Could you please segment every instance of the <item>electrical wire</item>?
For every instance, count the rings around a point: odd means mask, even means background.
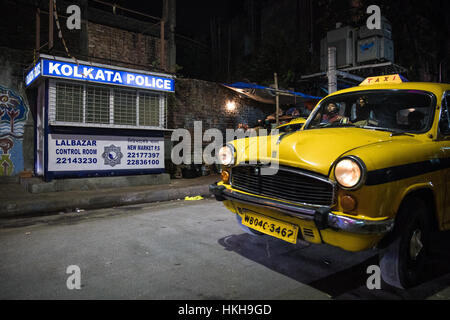
[[[65,49],[67,56],[75,61],[76,64],[79,65],[79,63],[75,56],[71,55],[65,40],[63,36],[59,21],[56,4],[56,0],[53,0],[53,5],[54,9],[53,11],[56,24],[58,31],[58,36],[60,39]]]

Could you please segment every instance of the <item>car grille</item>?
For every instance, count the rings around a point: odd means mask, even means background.
[[[318,206],[329,206],[333,205],[334,199],[334,185],[325,178],[318,177],[313,174],[307,173],[295,168],[284,167],[280,167],[276,173],[272,175],[261,175],[261,170],[256,169],[259,167],[251,166],[239,166],[232,168],[231,175],[231,186],[235,189],[258,195],[309,205]]]

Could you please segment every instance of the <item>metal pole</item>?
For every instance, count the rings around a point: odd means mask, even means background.
[[[164,70],[166,69],[165,56],[165,21],[163,20],[161,20],[160,39],[160,66],[162,70]]]
[[[310,51],[313,55],[314,51],[314,13],[313,0],[310,0],[310,38]]]
[[[168,68],[170,72],[175,72],[176,58],[176,48],[175,39],[176,17],[176,1],[174,0],[170,0],[168,4],[168,17],[167,15],[169,25],[168,54],[169,57]]]
[[[36,13],[36,40],[35,38],[36,43],[35,44],[36,52],[37,54],[40,50],[40,8],[37,8]]]
[[[327,72],[328,80],[328,93],[330,94],[337,91],[337,82],[336,61],[336,48],[334,47],[329,47],[328,50],[328,74]]]
[[[274,80],[276,92],[276,97],[275,95],[276,101],[276,126],[280,125],[279,124],[279,95],[277,91],[278,91],[278,84],[277,73],[274,73]]]
[[[54,26],[53,17],[54,13],[53,0],[49,0],[49,33],[48,48],[50,51],[53,47],[53,40]]]

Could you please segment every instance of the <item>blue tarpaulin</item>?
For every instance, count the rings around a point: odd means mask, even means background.
[[[244,95],[260,102],[272,104],[276,103],[275,102],[275,95],[276,93],[274,88],[262,86],[257,84],[242,82],[237,82],[230,84],[223,84],[227,87]],[[279,96],[281,104],[294,104],[300,102],[315,100],[319,100],[323,98],[321,97],[308,95],[300,92],[295,92],[290,90],[278,89]]]

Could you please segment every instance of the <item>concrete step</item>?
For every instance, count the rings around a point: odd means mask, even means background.
[[[99,189],[96,191],[70,191],[54,192],[35,194],[19,190],[22,186],[20,184],[10,185],[0,185],[0,218],[10,218],[16,216],[32,215],[37,214],[65,212],[70,212],[74,209],[91,209],[111,207],[132,204],[182,199],[186,196],[210,196],[209,191],[209,185],[220,180],[220,176],[216,175],[212,175],[193,179],[174,179],[170,184],[160,185],[145,185],[130,187]]]
[[[22,179],[22,183],[30,193],[43,193],[69,191],[78,191],[95,190],[113,188],[129,187],[151,185],[159,185],[170,184],[170,174],[162,173],[164,174],[139,175],[129,176],[103,177],[82,178],[64,179],[56,179],[49,182],[46,182],[39,178],[34,178]]]
[[[20,182],[20,177],[18,176],[0,176],[0,183],[1,185],[8,184],[19,184]]]

